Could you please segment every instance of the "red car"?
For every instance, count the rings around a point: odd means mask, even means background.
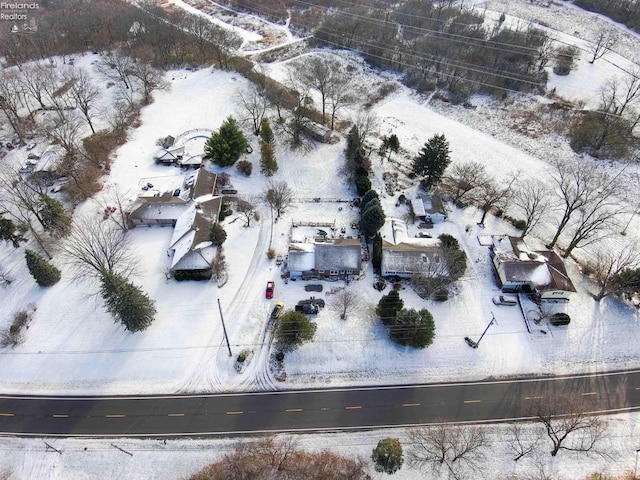
[[[274,290],[274,283],[273,281],[269,281],[268,283],[267,281],[266,291],[265,295],[267,299],[269,299],[273,298]]]

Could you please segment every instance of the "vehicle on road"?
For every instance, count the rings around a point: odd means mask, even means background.
[[[518,304],[518,300],[517,296],[513,295],[504,294],[493,297],[492,301],[496,305],[514,306]]]
[[[272,319],[276,319],[281,315],[284,310],[284,303],[280,301],[277,301],[272,311],[271,316]]]
[[[274,282],[272,281],[268,281],[266,287],[265,296],[268,300],[269,299],[273,298],[274,290]]]

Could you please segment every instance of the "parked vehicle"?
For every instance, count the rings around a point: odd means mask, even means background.
[[[495,305],[498,305],[513,306],[518,304],[518,300],[517,296],[513,295],[504,294],[496,296],[492,298],[492,300]]]
[[[281,265],[283,262],[283,256],[280,254],[279,253],[276,257],[276,265]]]
[[[269,299],[273,298],[274,290],[275,286],[273,281],[268,281],[267,284],[265,293],[265,297],[268,299]]]
[[[560,313],[555,313],[551,316],[549,322],[554,326],[560,326],[567,325],[569,324],[571,320],[569,315],[565,313],[559,312]]]
[[[301,312],[305,314],[314,315],[319,313],[319,308],[317,304],[299,304],[295,306],[295,311]]]
[[[280,301],[277,301],[272,311],[271,316],[272,319],[276,319],[281,315],[284,310],[284,303]]]

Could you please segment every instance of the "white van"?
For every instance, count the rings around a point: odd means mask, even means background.
[[[515,295],[504,294],[493,297],[492,301],[496,305],[514,306],[518,304],[518,299],[516,295]]]

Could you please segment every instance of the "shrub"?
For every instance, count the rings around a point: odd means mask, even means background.
[[[244,175],[248,177],[252,174],[252,172],[253,164],[250,162],[246,160],[242,160],[237,163],[236,167],[239,172]]]
[[[402,309],[404,304],[402,299],[401,299],[398,291],[394,289],[388,295],[384,295],[380,300],[376,308],[376,313],[381,319],[384,325],[392,325],[395,321],[396,316],[398,311]]]
[[[228,203],[223,202],[221,208],[219,215],[219,219],[218,217],[219,222],[223,222],[222,221],[233,213]]]
[[[231,182],[230,178],[231,178],[229,174],[225,172],[223,172],[216,176],[216,186],[218,187],[222,187],[231,186]]]
[[[278,351],[275,356],[275,359],[279,362],[283,362],[285,357],[285,353],[282,351]]]
[[[13,319],[12,323],[7,330],[0,333],[0,347],[8,347],[6,346],[14,347],[22,343],[24,340],[22,332],[23,328],[28,328],[28,324],[34,312],[35,308],[30,308],[30,310],[23,310],[15,313]]]
[[[275,249],[269,247],[266,254],[269,260],[271,260],[275,258],[276,254]]]
[[[289,351],[294,349],[306,342],[312,340],[315,334],[317,327],[307,316],[300,312],[294,311],[288,311],[278,321],[275,334],[275,337],[281,350]]]
[[[402,446],[400,442],[397,438],[386,438],[379,441],[377,445],[373,450],[371,459],[374,463],[376,472],[384,472],[388,474],[393,474],[401,468],[404,460]]]
[[[238,363],[244,363],[247,357],[247,355],[246,351],[242,351],[238,356],[237,359]]]
[[[214,246],[218,246],[223,244],[227,238],[227,234],[223,227],[219,223],[215,223],[211,225],[209,233],[209,237]]]

